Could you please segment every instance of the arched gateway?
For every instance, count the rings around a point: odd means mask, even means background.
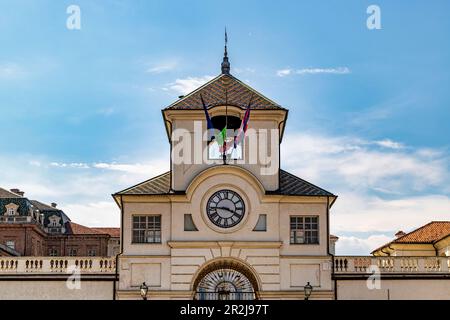
[[[253,300],[257,299],[258,287],[257,280],[252,271],[247,267],[239,262],[226,260],[219,260],[221,261],[214,262],[203,268],[199,274],[198,274],[193,287],[195,291],[194,296],[194,300]]]

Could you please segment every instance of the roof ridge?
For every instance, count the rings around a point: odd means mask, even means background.
[[[15,197],[18,198],[25,198],[25,197],[19,194],[15,193],[10,190],[5,189],[1,187],[0,186],[0,191],[2,191],[8,194],[10,194]]]

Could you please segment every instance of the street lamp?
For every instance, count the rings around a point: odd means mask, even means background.
[[[305,299],[303,300],[309,300],[309,298],[312,292],[313,288],[310,284],[310,282],[307,282],[307,283],[304,288]]]
[[[147,297],[148,287],[145,282],[143,282],[140,287],[140,293],[143,300],[147,300]]]

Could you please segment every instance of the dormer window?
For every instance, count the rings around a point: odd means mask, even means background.
[[[60,221],[61,218],[55,215],[54,215],[49,218],[49,227],[59,227],[61,226],[59,221]]]
[[[7,213],[9,213],[7,214],[11,216],[15,215],[15,209],[13,208],[8,208]]]

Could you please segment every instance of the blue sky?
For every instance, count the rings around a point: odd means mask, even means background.
[[[366,254],[377,245],[389,239],[400,229],[408,231],[432,220],[450,219],[449,137],[450,133],[450,41],[449,1],[360,1],[275,1],[60,1],[0,1],[0,126],[3,132],[0,142],[0,185],[7,188],[18,187],[25,190],[27,196],[49,202],[57,201],[72,219],[88,225],[119,225],[119,216],[110,194],[168,169],[169,149],[160,111],[183,94],[219,73],[223,47],[223,28],[228,27],[231,73],[290,110],[285,139],[282,146],[282,166],[340,196],[332,212],[332,231],[339,236],[338,254]],[[366,27],[367,7],[376,3],[381,9],[381,30],[370,30]],[[73,3],[81,8],[81,30],[68,30],[66,9]]]

